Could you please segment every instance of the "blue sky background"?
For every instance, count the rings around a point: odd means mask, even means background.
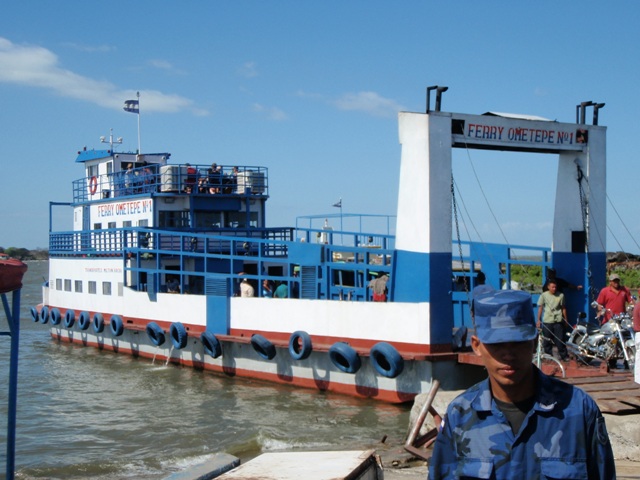
[[[71,181],[84,175],[81,165],[74,162],[78,149],[106,148],[98,139],[112,128],[115,136],[125,137],[120,152],[137,149],[137,117],[122,110],[123,102],[141,92],[142,151],[171,152],[173,163],[262,165],[270,168],[269,226],[294,226],[297,215],[338,213],[331,205],[342,197],[344,212],[395,214],[400,153],[396,112],[425,110],[425,88],[430,85],[447,85],[441,109],[460,113],[508,112],[534,115],[574,123],[577,103],[587,100],[606,102],[599,123],[608,127],[608,249],[640,253],[638,217],[638,133],[640,2],[627,0],[613,2],[415,1],[168,1],[156,0],[97,2],[6,1],[0,20],[0,246],[47,247],[48,201],[71,201]],[[474,218],[460,229],[476,240],[550,246],[557,157],[455,150],[454,171],[463,213]]]

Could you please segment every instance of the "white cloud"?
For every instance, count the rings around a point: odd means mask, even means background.
[[[406,109],[393,100],[385,98],[374,92],[366,91],[368,92],[348,93],[340,98],[332,102],[336,107],[342,110],[363,112],[373,116],[384,117],[395,117],[399,111]]]
[[[157,59],[152,59],[147,61],[147,65],[151,67],[171,73],[176,74],[184,75],[187,73],[182,70],[177,69],[174,65],[169,62],[165,60]]]
[[[385,98],[374,92],[369,92],[346,93],[342,97],[335,99],[328,99],[325,95],[299,90],[294,94],[298,97],[327,102],[341,110],[362,112],[372,116],[381,117],[390,117],[395,118],[399,111],[408,110],[393,100]]]
[[[46,89],[60,96],[89,102],[109,109],[122,109],[125,100],[135,98],[136,91],[120,89],[108,81],[101,81],[77,74],[61,67],[57,56],[49,50],[39,46],[17,45],[0,36],[0,82]],[[182,111],[189,111],[196,115],[207,115],[208,111],[196,107],[193,101],[180,95],[168,94],[153,90],[141,90],[141,111],[146,112],[155,112],[174,113]]]
[[[268,119],[278,121],[282,121],[288,119],[288,115],[283,111],[275,107],[267,107],[258,103],[254,103],[252,107],[254,112],[263,113]]]
[[[173,70],[173,67],[171,63],[165,60],[156,59],[152,59],[147,62],[150,66],[151,66],[155,68],[167,70]]]
[[[94,52],[100,52],[105,53],[115,51],[116,49],[115,47],[107,45],[89,45],[81,44],[70,42],[66,42],[61,45],[66,47],[74,49],[78,51],[93,53]]]
[[[244,77],[248,78],[252,78],[258,76],[257,67],[256,63],[254,62],[245,62],[238,70],[238,74]]]

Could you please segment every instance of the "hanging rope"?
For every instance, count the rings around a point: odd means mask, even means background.
[[[591,281],[592,274],[590,254],[589,245],[590,247],[590,236],[588,231],[589,213],[589,206],[583,186],[583,181],[589,185],[580,166],[576,161],[577,173],[578,189],[581,212],[583,230],[585,233],[585,251],[587,262],[587,276],[589,288],[588,296],[590,299],[590,303],[594,301],[597,297]]]
[[[461,266],[463,273],[465,269],[464,264],[464,258],[462,248],[462,244],[459,227],[457,207],[454,184],[453,173],[451,176],[451,187],[452,203],[453,215],[455,226],[456,236],[458,247],[459,255]],[[469,309],[469,313],[471,314],[471,301],[470,294],[469,285],[471,278],[471,272],[469,272],[469,282],[465,281],[464,283],[467,300],[467,304]]]
[[[622,219],[610,198],[607,193],[607,199],[613,210],[618,218],[622,224],[624,228],[631,238],[636,247],[640,250],[640,245],[638,244],[628,228]],[[624,250],[616,237],[609,226],[608,229],[612,236],[616,241],[620,250],[624,252]],[[629,258],[627,254],[627,261]]]
[[[467,155],[468,160],[477,183],[481,193],[490,212],[504,240],[505,244],[509,245],[509,241],[508,241],[506,236],[500,225],[483,189],[469,153],[469,148],[465,144],[465,148]]]

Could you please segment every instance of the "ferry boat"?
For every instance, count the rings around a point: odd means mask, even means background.
[[[66,208],[73,217],[73,231],[58,231],[50,224],[50,267],[41,305],[31,307],[33,320],[47,325],[55,340],[202,369],[224,375],[250,378],[394,402],[405,402],[430,389],[435,378],[443,390],[465,388],[482,376],[482,369],[464,357],[465,335],[473,327],[468,304],[480,268],[495,289],[511,284],[514,265],[541,265],[590,288],[566,293],[569,308],[588,311],[590,298],[603,284],[606,266],[604,236],[592,232],[606,224],[606,128],[597,125],[597,109],[591,126],[584,121],[584,108],[574,124],[521,115],[449,113],[440,109],[443,87],[428,87],[426,113],[399,112],[400,170],[396,217],[368,215],[313,216],[297,219],[295,227],[266,227],[266,206],[270,195],[268,167],[252,165],[215,165],[196,157],[172,163],[170,153],[116,152],[115,148],[79,151],[76,160],[84,172],[72,183],[71,202],[52,202],[49,210]],[[552,248],[465,242],[453,235],[452,148],[531,152],[558,155],[557,188]],[[437,94],[434,110],[430,108],[432,92]]]

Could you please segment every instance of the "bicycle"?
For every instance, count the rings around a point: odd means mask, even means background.
[[[548,374],[554,376],[560,371],[562,378],[566,378],[566,373],[563,364],[558,359],[551,355],[544,353],[543,344],[544,339],[543,338],[541,329],[538,329],[538,343],[536,351],[533,356],[532,362],[541,370]]]

